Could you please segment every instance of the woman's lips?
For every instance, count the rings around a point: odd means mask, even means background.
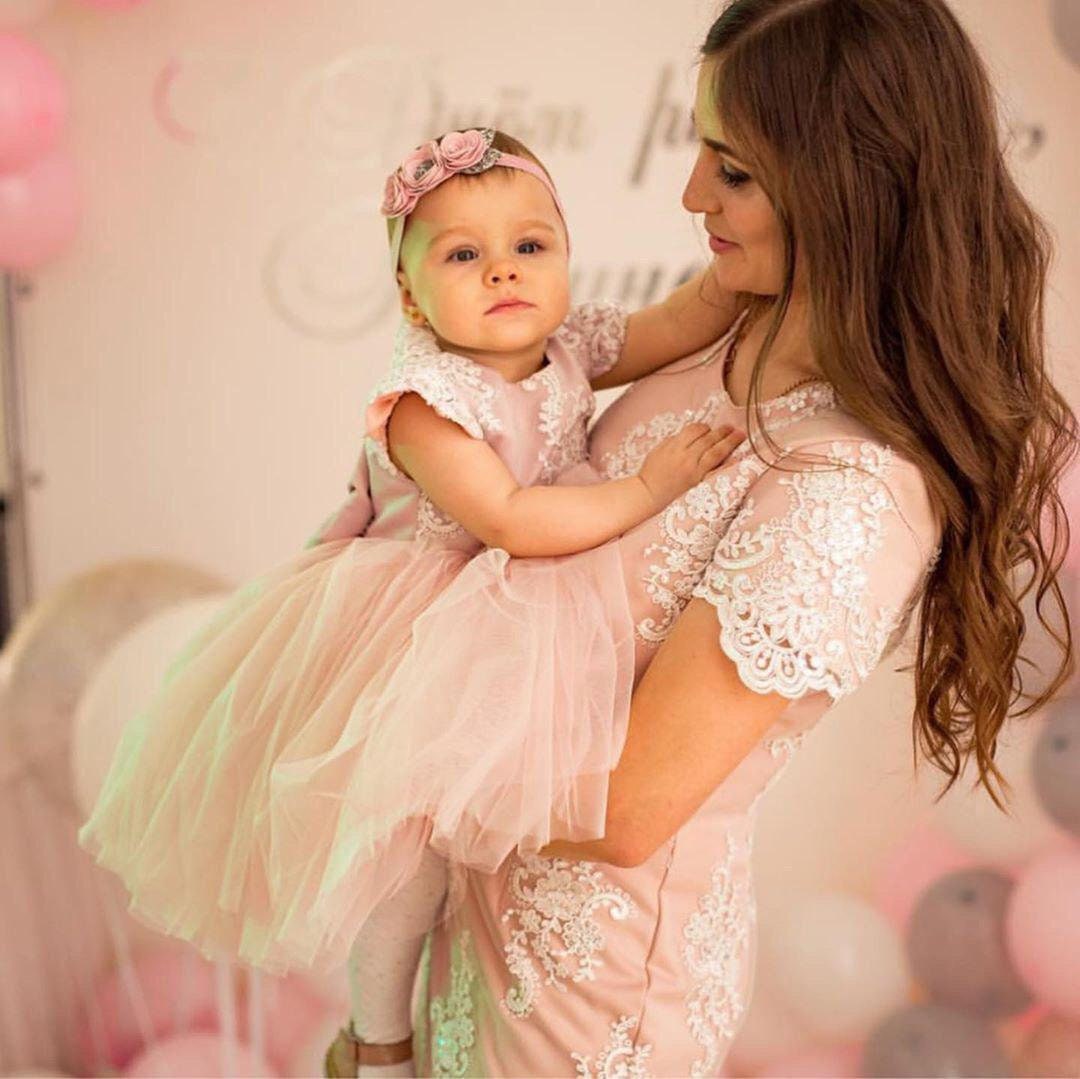
[[[534,307],[535,305],[524,301],[516,300],[509,300],[500,302],[488,309],[487,314],[516,311]]]
[[[709,247],[715,253],[723,253],[737,247],[737,244],[721,239],[710,233],[709,238]]]

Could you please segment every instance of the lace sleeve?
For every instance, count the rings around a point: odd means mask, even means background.
[[[462,427],[472,438],[483,439],[485,434],[482,416],[490,414],[489,400],[494,392],[462,358],[434,348],[429,331],[405,325],[399,330],[395,348],[395,362],[391,370],[376,386],[369,400],[366,413],[366,431],[381,447],[386,448],[386,426],[394,406],[403,393],[414,392],[420,395],[438,414]],[[491,415],[487,426],[498,426],[495,417]]]
[[[776,692],[793,699],[809,691],[826,691],[835,700],[853,691],[897,641],[936,557],[930,507],[919,469],[887,447],[867,440],[837,440],[802,448],[830,457],[832,464],[809,464],[785,457],[782,471],[770,467],[751,486],[740,509],[716,547],[714,558],[692,593],[714,605],[719,623],[721,648],[736,665],[743,683],[759,693]]]
[[[618,360],[625,341],[628,313],[620,304],[608,301],[593,301],[574,307],[557,332],[569,350],[579,361],[585,374],[588,379],[598,378],[612,368]]]

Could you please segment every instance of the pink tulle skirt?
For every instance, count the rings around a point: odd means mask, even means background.
[[[356,538],[322,542],[240,589],[174,660],[154,699],[125,729],[92,815],[79,831],[79,842],[127,885],[132,914],[158,930],[191,941],[207,956],[235,958],[277,973],[304,966],[330,970],[343,962],[354,937],[374,906],[410,879],[427,844],[457,865],[492,872],[513,851],[535,851],[553,839],[586,840],[603,836],[608,780],[624,746],[633,678],[633,632],[618,548],[613,543],[564,558],[511,560],[501,549],[465,552],[388,539]]]

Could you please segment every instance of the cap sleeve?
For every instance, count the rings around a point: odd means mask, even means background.
[[[612,368],[618,360],[625,340],[628,312],[622,305],[611,301],[592,301],[574,307],[557,332],[570,353],[578,360],[588,380],[598,378]]]
[[[439,350],[429,330],[403,325],[399,331],[395,345],[395,359],[392,369],[375,387],[366,409],[366,433],[383,448],[387,446],[386,427],[394,406],[403,393],[412,392],[419,394],[438,414],[462,427],[472,438],[485,438],[485,423],[489,429],[497,429],[499,425],[490,404],[495,392],[467,359]]]
[[[834,701],[854,691],[895,642],[894,631],[902,630],[936,556],[930,506],[921,474],[912,462],[898,457],[889,447],[864,439],[828,441],[798,448],[827,456],[832,463],[811,464],[784,456],[781,470],[770,466],[749,488],[740,509],[718,543],[714,557],[693,593],[716,607],[722,649],[736,665],[743,683],[759,693],[777,692],[791,700],[811,691],[827,691]]]

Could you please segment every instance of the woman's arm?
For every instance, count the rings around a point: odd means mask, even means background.
[[[735,294],[718,288],[711,264],[676,289],[663,301],[632,313],[627,320],[625,341],[615,365],[601,376],[591,380],[592,389],[598,390],[626,384],[716,341],[733,323],[738,313]]]
[[[503,549],[515,556],[555,556],[586,550],[605,542],[653,515],[717,467],[744,436],[742,430],[727,427],[716,430],[694,423],[658,445],[647,456],[638,475],[585,486],[520,486],[499,456],[485,441],[470,436],[457,424],[441,416],[416,393],[407,392],[395,404],[387,426],[387,439],[391,460],[423,489],[433,502],[486,545]]]
[[[709,796],[755,746],[791,702],[778,692],[762,694],[749,689],[738,676],[735,664],[720,648],[716,609],[703,599],[695,598],[684,609],[650,663],[633,694],[627,740],[609,787],[606,834],[602,840],[579,843],[556,841],[541,849],[541,855],[606,862],[627,868],[642,864],[696,812]]]

